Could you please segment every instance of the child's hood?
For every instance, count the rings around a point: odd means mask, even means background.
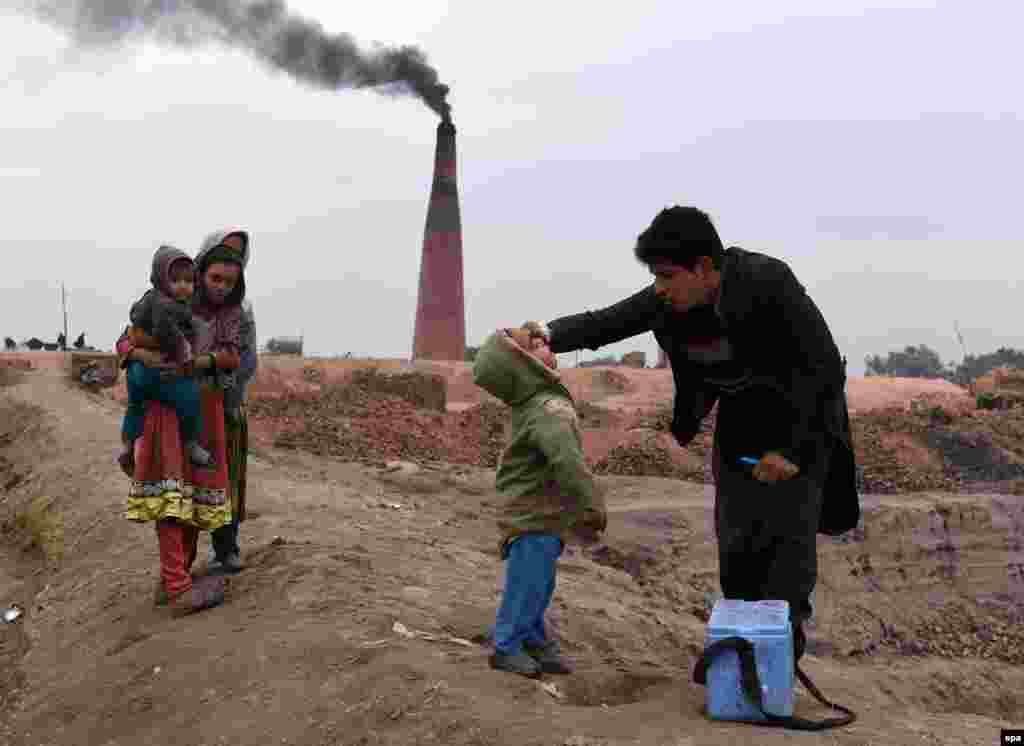
[[[490,335],[478,352],[473,367],[474,383],[510,406],[515,406],[527,400],[542,388],[560,385],[560,377],[557,371],[551,369],[517,345],[502,329]]]
[[[151,282],[156,289],[168,296],[172,296],[170,272],[171,267],[176,261],[185,260],[191,265],[193,260],[183,251],[170,245],[161,245],[153,256],[151,275]]]

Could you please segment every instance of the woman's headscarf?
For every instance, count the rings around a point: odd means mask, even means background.
[[[251,257],[251,246],[248,233],[241,230],[222,230],[210,234],[203,242],[195,258],[196,288],[194,295],[193,312],[210,323],[210,335],[206,342],[204,351],[223,349],[239,350],[241,346],[242,305],[246,292],[244,271]],[[210,265],[220,262],[233,263],[240,267],[238,283],[225,301],[220,304],[214,302],[207,295],[204,276]]]
[[[220,230],[209,235],[203,242],[195,259],[195,270],[197,278],[195,296],[195,305],[197,309],[207,310],[218,309],[229,306],[240,306],[244,299],[246,290],[244,273],[251,257],[251,242],[247,232],[240,230]],[[241,267],[238,284],[223,304],[215,304],[207,297],[205,283],[202,278],[209,266],[217,262],[233,263]]]

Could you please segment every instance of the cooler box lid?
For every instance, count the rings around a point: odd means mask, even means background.
[[[771,600],[751,602],[728,599],[719,599],[714,606],[708,623],[707,632],[716,636],[784,635],[790,633],[789,609],[788,602],[783,600]]]

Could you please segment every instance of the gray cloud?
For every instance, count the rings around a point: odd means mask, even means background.
[[[962,355],[951,324],[959,320],[971,353],[1024,345],[1017,317],[1024,266],[1017,183],[1024,161],[1019,143],[1022,108],[1015,71],[1024,68],[1024,49],[1015,38],[1024,7],[982,0],[975,5],[902,0],[916,9],[859,11],[883,1],[835,0],[826,7],[797,0],[701,7],[652,1],[588,8],[585,35],[573,5],[527,0],[515,5],[423,0],[415,18],[396,17],[397,2],[346,8],[326,0],[292,0],[290,7],[333,28],[366,29],[366,38],[406,39],[427,50],[459,95],[459,178],[464,235],[467,339],[477,344],[496,326],[594,309],[616,302],[651,280],[630,252],[636,235],[662,206],[674,202],[697,204],[713,213],[725,241],[787,260],[823,311],[855,375],[866,356],[925,342],[949,361]],[[59,52],[67,40],[54,27],[14,16],[0,23],[0,132],[5,149],[0,179],[0,335],[53,337],[60,325],[59,282],[69,284],[72,337],[85,330],[91,343],[109,347],[127,322],[128,307],[146,289],[151,253],[163,241],[194,251],[204,234],[232,223],[252,230],[257,251],[248,278],[261,337],[304,333],[309,353],[407,357],[411,349],[419,261],[433,162],[435,119],[416,99],[390,99],[365,89],[335,96],[272,74],[239,47],[136,44],[66,57]],[[814,225],[816,216],[920,216],[943,231],[924,240],[837,240]],[[654,360],[654,339],[647,333],[579,358],[641,350]],[[31,91],[21,85],[26,68],[40,81]],[[808,9],[843,17],[800,18]]]
[[[271,68],[289,74],[296,79],[325,89],[354,88],[376,88],[386,93],[412,92],[443,118],[450,117],[450,107],[446,101],[448,87],[440,83],[437,71],[427,63],[425,52],[413,46],[383,47],[364,52],[350,33],[328,33],[321,24],[292,12],[283,0],[77,0],[32,0],[28,8],[42,19],[68,31],[78,44],[88,47],[112,47],[150,36],[168,44],[189,47],[215,42],[242,49]]]

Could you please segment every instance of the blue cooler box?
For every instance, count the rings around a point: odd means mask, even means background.
[[[747,639],[753,644],[757,669],[762,686],[762,697],[765,709],[770,714],[787,717],[792,716],[794,701],[794,665],[792,635],[788,602],[775,600],[751,602],[721,599],[715,603],[706,631],[706,646],[725,638],[736,636]],[[730,649],[720,653],[708,667],[706,690],[708,716],[713,719],[732,721],[755,721],[764,719],[764,715],[742,690],[740,662],[738,654]]]

